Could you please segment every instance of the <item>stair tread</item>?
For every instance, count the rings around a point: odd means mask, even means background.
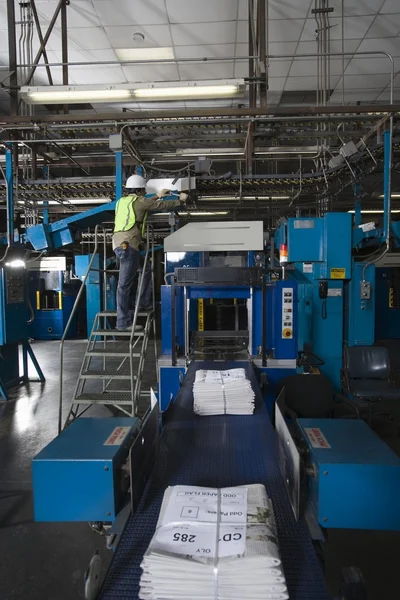
[[[131,404],[132,400],[131,391],[123,392],[116,392],[108,391],[110,392],[96,393],[86,393],[84,392],[80,394],[74,399],[74,403],[91,403],[114,404]]]
[[[92,333],[92,337],[97,336],[95,335],[112,336],[119,337],[117,336],[130,337],[131,335],[131,330],[106,329],[97,329],[99,330],[94,330]],[[144,330],[142,329],[139,331],[135,331],[133,337],[143,337],[144,335]]]
[[[109,348],[104,349],[98,349],[88,350],[86,353],[87,356],[112,356],[127,357],[131,356],[135,358],[140,357],[140,353],[137,352],[131,353],[128,348],[122,348],[118,347],[113,349]]]
[[[105,369],[88,369],[82,372],[81,377],[84,378],[97,378],[124,379],[131,379],[129,364],[120,369],[110,367]],[[133,375],[133,380],[137,379],[137,375]]]

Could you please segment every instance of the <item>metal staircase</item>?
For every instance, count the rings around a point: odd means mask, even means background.
[[[149,340],[154,322],[154,311],[137,313],[137,324],[141,326],[141,331],[130,330],[121,331],[110,327],[110,320],[116,318],[116,311],[104,311],[97,314],[93,325],[80,371],[66,424],[80,416],[91,406],[100,404],[114,407],[128,416],[142,416],[139,403],[142,392],[142,385],[144,368]]]
[[[153,292],[153,306],[151,310],[139,313],[137,305],[133,317],[132,329],[126,330],[119,330],[115,328],[116,311],[107,310],[97,313],[88,342],[64,427],[87,411],[91,406],[100,405],[111,407],[129,416],[143,416],[151,402],[149,397],[147,404],[139,401],[146,396],[150,397],[150,391],[142,391],[144,368],[150,337],[153,333],[155,364],[157,366],[157,347],[155,313],[155,301]],[[70,323],[73,317],[93,263],[93,257],[88,266],[83,282],[61,340],[60,349],[60,388],[59,411],[59,432],[62,428],[63,398],[63,350]],[[141,275],[138,282],[138,298],[140,298],[150,251],[153,258],[151,271],[153,291],[154,292],[154,236],[150,249],[148,244]],[[97,253],[99,225],[95,227],[95,246],[92,257]],[[157,369],[155,365],[155,375],[157,378]],[[103,302],[106,306],[106,294]],[[147,229],[147,240],[150,233]]]

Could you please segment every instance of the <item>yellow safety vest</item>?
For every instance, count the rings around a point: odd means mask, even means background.
[[[124,196],[119,199],[116,206],[115,215],[114,233],[119,232],[127,231],[133,228],[136,223],[136,217],[134,209],[134,204],[138,197],[135,195],[130,195],[128,196]],[[141,231],[142,235],[144,235],[147,217],[147,211],[143,220]]]

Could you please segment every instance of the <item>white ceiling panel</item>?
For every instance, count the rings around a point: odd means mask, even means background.
[[[286,82],[285,87],[285,91],[308,90],[312,90],[317,88],[317,77],[289,77]]]
[[[234,43],[236,38],[236,21],[228,22],[208,23],[175,25],[171,25],[171,29],[174,45],[194,45],[220,44]]]
[[[387,74],[376,74],[372,77],[368,75],[345,75],[345,89],[351,89],[355,90],[360,89],[373,89],[371,88],[381,89],[385,88],[390,82],[390,76]],[[341,77],[337,87],[341,87]]]
[[[358,17],[346,17],[344,23],[345,39],[360,39],[364,37],[371,25],[374,19],[374,16],[360,16]],[[301,41],[309,41],[316,40],[316,33],[317,25],[313,17],[306,20],[305,26],[301,37]],[[341,19],[330,17],[329,21],[331,28],[331,40],[341,40],[342,36],[342,26]]]
[[[168,24],[168,17],[165,5],[165,0],[137,0],[131,2],[124,0],[93,0],[94,7],[99,18],[104,26],[137,25],[155,25]]]
[[[216,45],[209,45],[187,46],[175,46],[175,58],[193,58],[216,57],[231,57],[235,56],[235,44],[218,44]],[[246,51],[245,55],[247,55]]]
[[[380,13],[398,13],[400,10],[400,8],[398,0],[386,0],[383,5],[380,11]]]
[[[400,56],[400,40],[397,36],[393,38],[379,39],[376,38],[364,39],[359,46],[358,51],[369,52],[379,52],[383,51],[387,52],[393,56]]]
[[[390,91],[388,88],[381,92],[377,98],[377,101],[387,103],[391,102],[390,101]],[[394,89],[394,102],[399,102],[400,100],[400,88],[398,87]]]
[[[283,56],[288,55],[289,57],[294,55],[296,51],[297,46],[297,42],[278,43],[270,43],[268,47],[270,57],[271,56]],[[248,56],[249,51],[248,44],[242,43],[236,44],[235,56],[241,56],[243,57]],[[313,54],[316,52],[313,50]]]
[[[237,0],[185,0],[166,0],[166,4],[169,18],[171,24],[194,23],[224,21],[236,21],[237,17],[237,11],[238,5]]]
[[[286,80],[286,78],[284,77],[278,77],[274,78],[270,78],[268,81],[269,91],[276,92],[282,92],[284,88]]]
[[[297,18],[306,18],[308,12],[311,4],[314,6],[314,0],[269,0],[269,16],[270,20],[276,19]],[[248,0],[239,0],[239,20],[246,20],[248,16]]]
[[[85,27],[93,27],[101,25],[100,21],[92,2],[87,0],[74,0],[67,6],[67,19],[68,27],[76,28]],[[40,23],[46,25],[46,27],[42,27],[44,36],[48,24],[52,18],[59,3],[58,0],[48,0],[44,1],[36,0],[36,5]],[[60,16],[58,16],[57,24],[60,26]]]
[[[169,47],[173,45],[169,26],[165,25],[148,25],[135,28],[131,26],[109,27],[105,27],[105,32],[110,44],[114,48],[147,47]],[[132,38],[133,33],[137,31],[140,32],[145,36],[145,40],[139,44],[135,43]]]
[[[300,42],[298,43],[296,55],[305,54],[310,54],[315,55],[317,50],[317,45],[315,41],[313,42]],[[357,50],[362,40],[363,39],[357,39],[353,40],[345,40],[345,52],[349,52],[353,53]],[[341,41],[335,41],[335,40],[331,42],[331,53],[342,53],[342,45]]]
[[[399,1],[399,5],[398,14],[382,15],[378,15],[375,19],[373,23],[367,33],[366,38],[379,38],[392,37],[397,36],[400,32],[400,0]]]
[[[234,62],[223,62],[221,63],[203,63],[199,64],[181,63],[179,65],[179,72],[181,80],[202,80],[226,78],[229,79],[234,77]]]
[[[82,28],[70,29],[68,33],[68,44],[69,48],[77,50],[88,50],[105,49],[110,48],[110,44],[106,36],[102,27],[90,27],[88,28]],[[62,49],[61,33],[60,30],[52,31],[48,44],[50,49],[54,51],[58,51]]]
[[[300,19],[289,19],[285,20],[278,20],[269,23],[269,43],[278,42],[293,42],[299,40],[302,32],[304,21]],[[237,43],[245,43],[248,39],[248,23],[245,21],[239,21],[237,29]]]
[[[290,70],[290,77],[295,76],[317,76],[317,61],[312,59],[305,59],[303,60],[297,59],[293,61],[292,66]],[[330,68],[331,76],[342,75],[342,63],[341,59],[332,60],[330,62]],[[345,69],[349,61],[349,59],[345,58]]]
[[[345,104],[354,104],[358,102],[374,102],[377,97],[377,89],[369,90],[371,89],[355,90],[345,90]],[[330,104],[342,104],[342,91],[339,85],[333,93],[330,98]]]
[[[176,64],[169,64],[155,65],[143,64],[141,65],[131,65],[123,66],[122,68],[127,80],[132,83],[139,82],[149,82],[172,81],[179,81],[179,75]]]
[[[385,0],[344,0],[344,14],[349,16],[368,15],[372,15],[377,14],[384,3]],[[330,0],[329,6],[334,8],[333,15],[341,15],[342,4],[342,0]]]
[[[126,83],[127,80],[121,67],[116,65],[111,67],[103,67],[99,66],[87,67],[70,67],[69,72],[72,79],[78,84],[89,84],[87,85],[95,84],[113,84]]]

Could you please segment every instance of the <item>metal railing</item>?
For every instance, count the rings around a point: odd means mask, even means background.
[[[79,290],[60,342],[60,359],[59,382],[59,403],[58,426],[58,434],[62,429],[63,389],[63,372],[64,344],[71,324],[76,312],[91,270],[97,271],[100,269],[92,269],[93,263],[99,247],[99,230],[103,230],[103,294],[104,310],[107,311],[107,270],[106,241],[105,228],[101,225],[96,225],[94,235],[94,247],[86,272],[82,279],[82,285]],[[147,224],[146,235],[147,240],[145,257],[141,275],[139,280],[131,333],[129,343],[130,350],[132,348],[137,320],[139,311],[139,305],[143,287],[143,283],[149,258],[149,224]],[[151,277],[152,287],[153,321],[153,329],[155,353],[155,358],[157,362],[157,349],[156,334],[155,311],[154,270],[154,231],[152,227],[151,246],[152,263],[151,267],[152,271]],[[136,394],[139,390],[138,385],[138,379],[134,387],[131,383],[131,390],[132,406],[136,415],[137,409]],[[132,352],[129,354],[131,378],[133,375],[133,357]],[[158,372],[156,367],[157,377],[158,381]]]

